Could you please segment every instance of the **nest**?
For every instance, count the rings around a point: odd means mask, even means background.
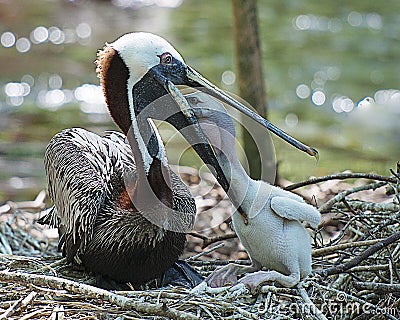
[[[270,283],[261,287],[255,295],[242,288],[227,287],[211,289],[194,294],[188,289],[180,287],[113,292],[100,289],[94,286],[95,278],[78,266],[67,264],[57,251],[57,240],[54,230],[43,229],[35,223],[44,205],[44,193],[40,193],[34,202],[8,203],[0,207],[0,319],[209,319],[397,319],[400,315],[400,241],[400,179],[398,170],[387,176],[347,172],[308,180],[301,183],[288,185],[285,189],[297,192],[310,201],[318,204],[324,219],[318,230],[310,230],[313,241],[313,274],[304,280],[295,288],[284,288]],[[213,178],[199,177],[198,172],[188,169],[180,174],[189,185],[196,186],[199,195],[196,199],[200,212],[196,229],[191,235],[185,255],[192,266],[205,277],[218,266],[247,256],[234,234],[229,228],[230,206],[221,189],[214,185]],[[216,210],[223,217],[219,224],[213,223]],[[206,230],[206,225],[216,225]],[[248,263],[245,259],[236,263]]]

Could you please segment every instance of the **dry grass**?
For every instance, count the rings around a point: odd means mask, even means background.
[[[392,176],[380,179],[358,176],[350,182],[328,179],[322,182],[312,182],[298,191],[306,198],[317,202],[320,208],[324,208],[323,221],[319,229],[311,232],[313,240],[313,268],[316,272],[304,281],[298,288],[288,289],[269,284],[261,288],[257,296],[244,291],[236,291],[226,288],[194,295],[184,288],[175,287],[125,292],[111,292],[94,288],[95,279],[81,268],[65,264],[56,251],[56,241],[54,230],[44,230],[35,223],[41,209],[40,200],[30,207],[10,203],[0,208],[0,319],[156,319],[167,318],[186,319],[190,318],[221,319],[396,319],[400,317],[400,241],[400,180],[396,171]],[[206,277],[217,265],[224,264],[229,260],[246,259],[246,254],[237,239],[225,240],[223,245],[200,256],[204,240],[212,242],[224,235],[233,233],[229,228],[230,207],[221,190],[214,186],[212,177],[198,177],[196,172],[187,170],[181,174],[198,196],[197,202],[200,211],[195,231],[199,236],[191,236],[184,257],[196,256],[189,262]]]

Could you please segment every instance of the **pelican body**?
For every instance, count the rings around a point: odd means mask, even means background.
[[[247,223],[236,210],[232,216],[233,227],[252,261],[252,266],[244,266],[232,264],[219,269],[206,280],[210,286],[221,286],[229,283],[234,285],[237,281],[237,276],[246,272],[257,272],[247,275],[239,281],[253,290],[263,283],[270,281],[275,281],[286,287],[292,287],[311,272],[311,250],[310,237],[301,222],[307,222],[315,228],[319,223],[321,218],[319,211],[311,205],[306,204],[302,198],[292,193],[271,185],[264,181],[257,181],[250,178],[240,163],[235,150],[235,128],[232,120],[222,105],[206,94],[198,94],[187,99],[194,109],[198,119],[210,143],[214,146],[217,158],[221,167],[231,186],[228,195],[235,205],[239,203],[248,216]],[[258,271],[263,267],[269,269],[269,271]]]
[[[53,138],[47,147],[45,155],[45,163],[50,198],[54,201],[55,208],[52,214],[54,221],[47,222],[58,227],[60,237],[59,246],[67,260],[81,262],[88,270],[120,283],[129,282],[136,286],[158,277],[176,262],[183,251],[186,240],[185,232],[174,232],[152,222],[145,216],[151,214],[158,215],[165,211],[160,203],[154,203],[153,212],[148,211],[144,213],[135,208],[132,202],[130,193],[134,190],[138,177],[135,161],[131,148],[122,134],[113,131],[102,137],[78,127],[62,131]],[[187,188],[175,173],[168,168],[171,179],[173,215],[169,217],[168,224],[178,221],[189,229],[193,225],[196,212],[195,202]]]

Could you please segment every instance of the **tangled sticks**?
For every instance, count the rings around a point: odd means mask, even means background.
[[[189,298],[189,292],[181,288],[167,288],[163,290],[153,290],[109,293],[103,292],[96,296],[96,288],[90,286],[94,280],[91,275],[67,265],[56,254],[55,239],[45,237],[34,222],[35,212],[40,209],[23,207],[10,203],[10,209],[0,214],[1,245],[8,244],[8,251],[0,253],[0,318],[17,319],[37,319],[41,317],[61,317],[79,319],[89,316],[102,317],[106,314],[116,317],[179,318],[189,317],[193,318],[220,319],[234,316],[244,319],[267,319],[274,317],[289,319],[304,318],[355,319],[363,314],[375,319],[395,319],[399,317],[400,293],[399,283],[400,237],[400,179],[397,171],[388,177],[348,173],[334,175],[330,178],[356,179],[350,184],[337,180],[314,181],[301,190],[301,194],[310,199],[314,194],[322,206],[331,201],[324,214],[324,221],[314,233],[313,265],[314,275],[306,279],[300,288],[288,289],[269,284],[262,287],[258,296],[252,296],[244,292],[238,296],[230,295],[227,287],[219,292],[207,293]],[[194,256],[189,262],[205,276],[219,265],[227,263],[226,259],[237,259],[239,250],[234,239],[224,241],[225,247],[214,248],[213,243],[220,240],[223,233],[217,225],[208,234],[198,231],[210,244],[207,251],[201,251],[202,239],[192,237],[187,256]],[[206,194],[199,200],[201,208],[207,208],[219,192],[223,199],[223,192],[215,186],[210,194]],[[199,181],[193,177],[197,173],[191,170],[189,174],[182,173],[190,181]],[[205,210],[199,214],[199,219],[209,219]],[[203,225],[208,221],[198,221]],[[224,260],[214,260],[217,256]],[[202,206],[201,201],[208,204]]]

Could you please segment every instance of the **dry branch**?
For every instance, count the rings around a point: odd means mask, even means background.
[[[373,174],[357,173],[338,173],[340,174],[335,174],[314,178],[308,179],[308,180],[297,183],[292,184],[284,188],[285,190],[290,191],[302,187],[309,185],[318,183],[330,180],[334,180],[338,179],[341,180],[355,178],[362,178],[366,179],[396,183],[397,181],[395,177],[390,177]]]
[[[198,319],[198,317],[185,312],[170,308],[165,304],[153,304],[145,302],[139,302],[111,292],[99,288],[69,280],[51,276],[40,275],[17,272],[0,271],[0,282],[13,282],[23,284],[25,285],[30,284],[49,287],[54,289],[63,290],[84,295],[91,298],[105,300],[118,306],[125,310],[131,310],[156,316],[164,316],[173,319]]]
[[[389,265],[388,264],[384,264],[382,265],[367,265],[357,266],[350,269],[345,272],[351,273],[360,272],[370,272],[387,270],[389,269]]]
[[[5,204],[1,206],[0,207],[0,214],[3,214],[9,212],[13,210],[24,210],[28,209],[35,210],[42,210],[45,206],[45,202],[44,202],[46,195],[46,193],[43,189],[42,192],[41,190],[33,201],[29,201],[15,202],[9,201]]]
[[[356,187],[348,190],[346,190],[340,193],[333,198],[328,201],[318,209],[321,213],[325,213],[330,211],[332,209],[333,205],[344,200],[346,196],[347,196],[351,194],[356,193],[361,191],[373,189],[374,190],[383,186],[387,184],[389,182],[375,182],[377,183],[373,183]]]
[[[390,244],[395,242],[400,239],[400,231],[373,245],[364,251],[359,255],[347,262],[340,265],[335,266],[328,268],[324,270],[317,270],[316,272],[324,277],[336,274],[341,273],[351,268],[356,266],[369,257],[373,254],[384,248]]]
[[[343,243],[336,245],[327,246],[322,248],[314,249],[312,251],[312,256],[314,257],[318,257],[333,253],[334,252],[341,250],[348,249],[346,248],[351,248],[363,246],[367,246],[375,244],[383,240],[384,239],[373,239],[375,240],[370,240],[354,242],[349,242]]]
[[[380,203],[370,202],[355,200],[347,200],[347,202],[351,207],[354,210],[370,211],[375,212],[385,212],[389,211],[392,212],[396,212],[400,210],[400,205],[393,203]],[[346,205],[338,204],[337,205],[339,209],[340,209],[344,207]]]
[[[19,299],[12,305],[2,314],[0,315],[0,319],[6,319],[11,316],[18,311],[18,310],[23,309],[29,304],[30,304],[32,300],[33,300],[37,293],[35,291],[31,291],[25,298],[21,298]]]
[[[224,243],[221,243],[209,249],[192,256],[186,259],[188,261],[196,260],[202,256],[209,254],[218,249],[224,246]]]
[[[236,233],[224,234],[226,235],[211,237],[211,238],[200,234],[195,232],[189,232],[188,235],[202,239],[203,241],[202,247],[203,249],[208,246],[216,242],[232,239],[237,237]]]
[[[366,282],[354,282],[354,287],[359,290],[369,290],[373,291],[391,293],[396,292],[400,292],[400,284],[386,284],[382,283]]]
[[[0,254],[0,289],[0,318],[9,308],[8,318],[32,319],[61,317],[80,320],[98,317],[120,316],[127,319],[149,318],[203,318],[221,320],[230,318],[251,319],[301,319],[330,318],[338,320],[359,319],[363,315],[357,312],[342,314],[335,313],[325,307],[331,302],[338,307],[346,307],[349,302],[378,311],[383,308],[397,310],[400,303],[398,285],[396,276],[400,254],[400,242],[393,245],[400,229],[399,190],[400,179],[394,174],[390,177],[362,174],[343,173],[309,180],[304,185],[335,179],[360,178],[378,180],[378,184],[390,183],[395,195],[381,192],[382,188],[375,193],[360,193],[357,200],[346,198],[349,194],[360,191],[360,187],[347,190],[345,195],[339,192],[328,211],[331,224],[325,224],[316,232],[314,238],[313,267],[320,271],[306,279],[304,285],[307,291],[301,292],[294,288],[282,288],[269,284],[261,288],[262,296],[255,297],[243,292],[236,296],[228,295],[229,288],[190,297],[190,290],[179,287],[170,287],[157,290],[151,287],[144,291],[117,292],[113,293],[88,286],[83,291],[80,282],[94,283],[95,279],[81,269],[65,263],[59,258],[42,258],[47,255],[56,255],[56,243],[52,239],[45,244],[40,230],[34,224],[34,215],[9,202],[13,208],[1,217],[0,224],[0,251],[14,254]],[[189,258],[189,263],[205,277],[218,266],[233,262],[239,264],[251,264],[248,260],[237,260],[239,256],[235,254],[236,240],[217,252],[212,252],[224,243]],[[191,238],[192,246],[187,252],[188,256],[194,255],[198,245],[207,245],[235,237],[233,233],[226,234],[225,229],[213,228],[208,236],[196,233],[191,234],[203,241]],[[21,308],[23,299],[33,290],[39,293],[26,309]],[[204,185],[210,182],[193,176],[196,172],[184,174],[189,181],[200,181]],[[224,199],[223,192],[213,185],[214,196],[223,194],[217,199]],[[374,188],[376,183],[361,186],[362,190]],[[197,260],[201,255],[211,256],[213,260]],[[343,184],[333,187],[330,181],[328,190],[338,190]],[[386,315],[387,319],[396,319],[400,313]],[[225,202],[220,208],[231,208]],[[60,278],[73,279],[72,284]],[[326,270],[329,275],[339,274],[331,277],[325,275]],[[9,275],[14,275],[14,280],[8,279]],[[315,195],[321,199],[327,195]],[[209,194],[204,200],[211,200]],[[207,225],[205,219],[201,228]],[[321,185],[320,192],[326,188]],[[293,306],[298,306],[293,313]],[[215,198],[212,203],[219,202]],[[16,282],[23,284],[19,287]]]
[[[311,300],[306,291],[302,285],[303,284],[299,284],[298,287],[299,292],[305,303],[307,307],[306,310],[307,310],[314,315],[315,318],[319,320],[327,320],[327,319],[321,311],[322,310],[319,310]]]

